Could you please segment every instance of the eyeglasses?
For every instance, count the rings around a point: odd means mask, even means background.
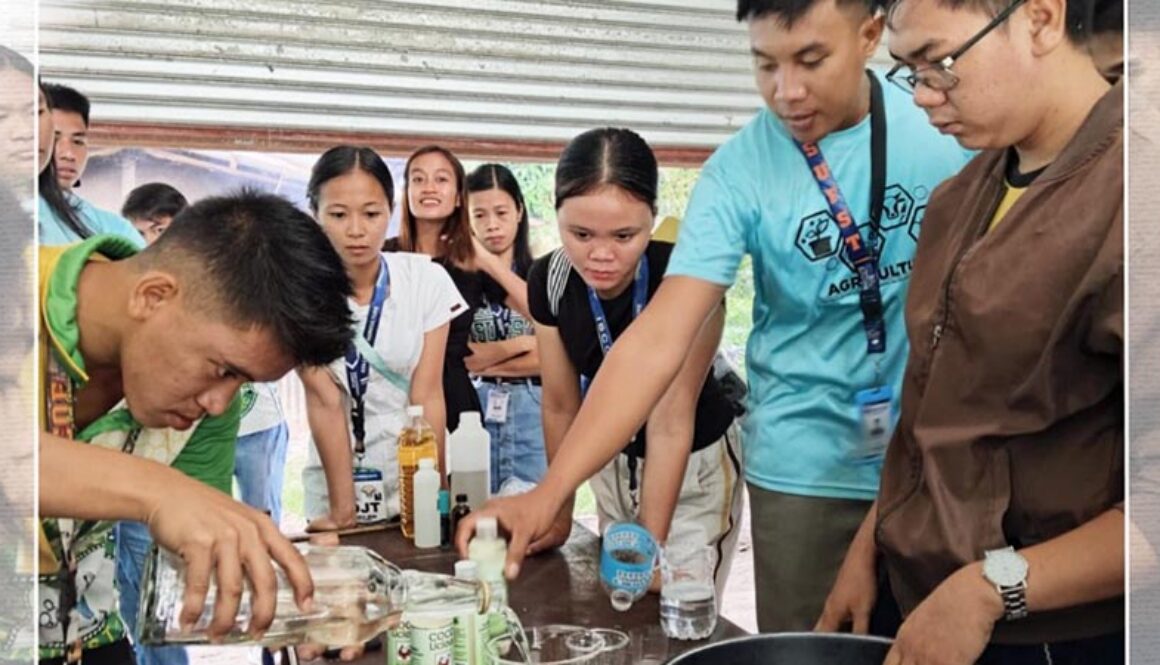
[[[959,78],[950,68],[974,45],[1008,18],[1026,0],[1015,0],[978,32],[952,53],[936,62],[913,69],[903,63],[896,64],[886,75],[886,79],[912,95],[920,84],[932,90],[946,92],[954,88],[959,82]]]

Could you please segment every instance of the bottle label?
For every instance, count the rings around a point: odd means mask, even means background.
[[[412,651],[410,637],[410,624],[403,622],[387,633],[387,665],[409,665],[412,661]]]
[[[386,519],[386,506],[382,472],[377,469],[369,468],[355,468],[353,477],[356,501],[356,521],[361,524],[380,522]]]
[[[478,649],[476,642],[475,613],[468,613],[455,616],[454,623],[453,665],[475,665],[479,662],[477,657]]]
[[[444,619],[429,619],[417,620],[411,623],[410,635],[411,649],[411,665],[452,665],[455,636],[454,621],[450,618]]]

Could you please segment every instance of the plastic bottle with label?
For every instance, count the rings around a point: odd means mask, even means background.
[[[401,531],[408,540],[414,537],[414,504],[413,481],[421,459],[438,460],[438,450],[434,431],[423,417],[423,407],[419,405],[411,405],[406,410],[409,422],[399,435],[398,456]]]
[[[490,435],[484,427],[478,412],[469,411],[461,413],[459,427],[448,437],[448,466],[451,490],[452,494],[466,494],[468,505],[474,510],[479,510],[490,497],[490,464],[491,450]]]
[[[468,558],[477,564],[479,580],[487,583],[492,594],[491,609],[488,615],[489,632],[493,636],[505,634],[507,628],[507,620],[504,611],[508,604],[507,587],[504,572],[508,544],[498,535],[498,524],[495,517],[485,516],[477,520],[475,526],[475,535],[469,543]]]
[[[485,665],[490,662],[486,649],[490,637],[489,633],[488,614],[472,611],[465,611],[455,616],[455,639],[453,653],[453,665]],[[454,575],[457,579],[473,582],[478,581],[478,567],[475,561],[462,560],[455,563]]]
[[[440,544],[440,523],[438,511],[438,502],[440,479],[435,467],[435,459],[424,458],[419,461],[419,468],[413,478],[414,502],[414,543],[417,548],[437,548]]]

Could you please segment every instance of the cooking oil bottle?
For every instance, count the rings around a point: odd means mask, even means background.
[[[419,467],[419,461],[424,458],[435,460],[436,470],[438,466],[438,451],[435,435],[430,425],[423,417],[423,407],[419,405],[407,406],[406,414],[409,422],[399,435],[398,451],[401,529],[404,536],[413,540],[415,511],[414,496],[414,476]]]

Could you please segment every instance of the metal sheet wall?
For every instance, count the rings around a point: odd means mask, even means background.
[[[754,91],[746,31],[732,18],[734,3],[726,0],[472,0],[252,0],[42,0],[40,14],[41,64],[45,78],[74,85],[94,99],[94,115],[114,143],[127,134],[144,143],[178,142],[235,147],[282,142],[290,149],[313,138],[345,136],[400,141],[415,137],[448,137],[498,147],[516,143],[551,150],[583,129],[607,124],[636,128],[652,143],[694,156],[716,146],[746,121],[762,102]]]

